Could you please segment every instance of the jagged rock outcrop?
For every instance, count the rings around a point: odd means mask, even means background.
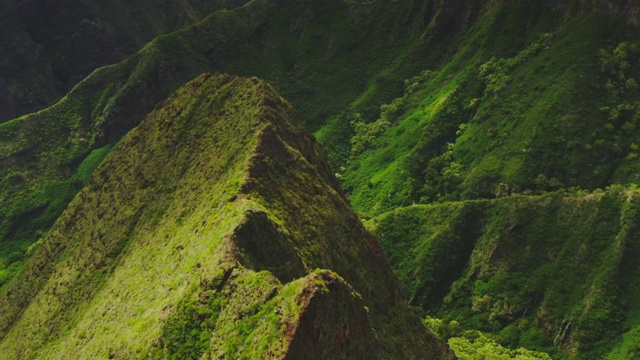
[[[453,359],[448,347],[427,330],[404,303],[404,293],[376,239],[365,230],[343,195],[318,144],[302,129],[302,123],[291,106],[261,79],[205,74],[190,82],[161,104],[136,128],[119,143],[45,237],[32,248],[33,253],[20,274],[0,295],[0,353],[9,358],[200,358],[204,353],[209,358],[364,359]]]

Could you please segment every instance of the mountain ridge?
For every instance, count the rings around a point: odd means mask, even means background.
[[[565,358],[567,354],[581,358],[632,358],[634,338],[637,342],[638,323],[635,315],[638,278],[638,263],[635,258],[640,247],[637,229],[639,223],[637,190],[616,186],[604,191],[573,193],[562,191],[534,196],[517,195],[495,199],[475,200],[399,208],[369,221],[368,226],[379,238],[407,289],[412,303],[427,309],[433,314],[455,319],[467,327],[499,333],[503,341],[512,347],[523,346],[542,349],[551,353],[554,358]]]
[[[158,35],[177,30],[197,22],[216,9],[228,8],[241,5],[242,1],[219,0],[208,2],[197,0],[182,1],[168,0],[157,2],[139,1],[134,8],[125,2],[116,1],[108,3],[96,1],[26,1],[4,0],[0,13],[0,19],[4,25],[0,35],[0,47],[4,52],[1,58],[0,77],[0,123],[8,120],[49,106],[65,94],[78,82],[97,68],[124,60]]]
[[[386,356],[454,358],[444,343],[428,332],[404,303],[403,291],[374,237],[361,225],[342,194],[317,143],[305,133],[295,112],[273,89],[258,79],[240,79],[223,75],[201,75],[164,102],[118,144],[36,248],[25,269],[1,294],[0,352],[16,358],[44,358],[69,356],[127,358],[134,357],[169,358],[198,357],[205,352],[217,357],[301,358],[311,350],[318,358],[382,358]],[[316,321],[330,318],[338,323]]]
[[[445,324],[456,323],[460,317],[474,319],[469,326],[490,332],[508,347],[523,345],[563,358],[594,359],[632,357],[638,338],[636,310],[625,307],[635,290],[618,291],[619,281],[599,282],[591,294],[582,278],[608,279],[620,266],[615,259],[604,259],[599,269],[583,269],[576,286],[592,297],[565,296],[552,284],[547,288],[534,281],[549,269],[572,272],[535,251],[522,252],[528,271],[500,272],[504,268],[521,266],[482,248],[493,234],[496,246],[519,251],[516,235],[541,248],[551,239],[561,243],[554,232],[565,234],[568,249],[580,242],[572,240],[584,225],[584,201],[595,210],[591,221],[602,225],[597,239],[586,236],[579,254],[592,254],[588,248],[623,239],[617,205],[633,208],[620,193],[632,192],[638,180],[638,81],[640,72],[636,1],[411,1],[253,1],[240,8],[214,13],[195,26],[157,38],[137,54],[119,64],[98,69],[53,107],[0,125],[0,164],[3,176],[0,188],[0,282],[4,288],[37,246],[28,247],[42,236],[118,141],[179,86],[203,72],[216,70],[265,78],[299,109],[328,153],[334,170],[325,164],[302,178],[282,165],[272,174],[274,181],[292,190],[292,181],[329,183],[341,199],[350,199],[361,219],[386,219],[396,212],[411,218],[412,227],[385,222],[387,233],[406,231],[405,237],[382,242],[414,303],[422,306],[425,314],[442,317]],[[309,203],[296,192],[269,189],[270,179],[245,184],[247,192],[258,191],[270,210],[256,206],[247,210],[241,233],[256,234],[265,229],[262,240],[288,244],[297,238],[308,251],[299,258],[294,246],[273,246],[277,250],[257,249],[250,236],[237,237],[243,249],[238,256],[244,267],[270,271],[280,283],[292,274],[302,277],[308,258],[318,257],[330,265],[334,261],[323,257],[331,247],[321,240],[322,250],[306,247],[318,229],[299,218],[287,220],[286,209],[306,210]],[[262,140],[271,144],[263,154],[278,159],[273,164],[259,160],[252,166],[254,178],[294,158],[313,157],[314,151],[290,153],[289,144],[296,141],[278,130],[264,130]],[[471,229],[461,249],[434,248],[441,258],[433,259],[428,242],[404,254],[416,232],[442,231],[433,242],[447,241],[459,235],[459,219],[468,219]],[[358,275],[347,269],[335,275],[327,274],[314,278],[346,291]],[[544,315],[528,312],[525,320],[519,318],[525,299],[561,303]],[[234,296],[213,286],[216,296],[205,295],[181,308],[187,315],[202,302],[230,301]],[[476,259],[468,253],[487,255],[487,268],[476,275],[477,266],[457,263]],[[596,333],[614,343],[589,348],[585,340]],[[456,294],[457,302],[443,302],[443,309],[431,307],[430,300]],[[554,222],[550,212],[576,226],[572,232]],[[155,178],[165,174],[159,170],[144,178],[143,185],[153,189]],[[539,225],[534,209],[549,217],[549,230]],[[233,278],[248,279],[253,275],[237,270]],[[631,265],[628,274],[619,273],[620,279],[637,277]],[[458,277],[440,271],[454,265]],[[623,300],[598,296],[608,293],[622,295]],[[259,275],[266,284],[277,284],[271,277]],[[558,207],[552,192],[567,202]],[[634,238],[629,237],[629,254],[634,254]],[[438,217],[412,217],[421,211]],[[532,231],[526,232],[511,228],[514,223]],[[533,285],[535,294],[517,288]],[[364,329],[362,317],[351,325]],[[364,299],[377,292],[360,290]],[[403,259],[421,256],[409,265]],[[636,219],[626,209],[624,219]],[[333,174],[345,190],[342,195]],[[172,324],[184,326],[183,317]],[[529,213],[530,223],[520,217]],[[503,258],[498,264],[492,254]]]

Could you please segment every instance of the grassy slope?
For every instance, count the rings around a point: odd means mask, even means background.
[[[71,92],[50,108],[0,124],[0,164],[3,178],[0,183],[0,269],[0,283],[4,284],[20,269],[27,247],[40,238],[54,222],[70,200],[88,180],[92,172],[116,141],[143,118],[157,102],[188,80],[201,73],[202,67],[194,66],[188,68],[179,81],[175,81],[168,75],[182,62],[182,58],[198,58],[178,50],[174,53],[162,55],[159,46],[153,45],[144,48],[139,53],[116,66],[105,67],[96,71],[88,78],[79,83]],[[200,5],[204,9],[212,5]]]
[[[2,164],[28,164],[23,168],[9,166],[3,184],[5,209],[15,209],[2,229],[5,237],[20,240],[7,247],[5,265],[20,257],[26,246],[37,239],[36,229],[47,229],[55,215],[34,226],[50,204],[60,204],[59,212],[75,190],[58,202],[47,194],[65,194],[52,186],[42,186],[46,179],[63,181],[68,189],[79,162],[93,150],[116,140],[170,91],[201,71],[212,68],[265,76],[303,111],[312,129],[326,123],[316,134],[328,148],[356,210],[369,217],[412,203],[502,196],[516,192],[536,193],[561,187],[579,186],[591,189],[615,182],[634,182],[636,163],[631,156],[638,132],[623,129],[624,121],[613,122],[614,131],[609,130],[607,116],[598,109],[610,103],[606,82],[612,75],[601,70],[598,49],[613,50],[621,40],[633,39],[634,34],[604,15],[554,12],[541,7],[513,6],[493,7],[476,22],[463,21],[474,26],[456,34],[438,32],[437,21],[416,26],[422,10],[401,2],[394,5],[323,2],[286,4],[255,1],[240,10],[218,13],[192,29],[160,38],[131,59],[118,66],[99,71],[76,90],[57,110],[73,124],[58,131],[43,131],[42,138],[59,139],[77,152],[49,155],[28,150],[29,131],[51,121],[52,109],[0,129],[10,138],[23,139],[21,144],[7,142],[12,151]],[[348,120],[359,112],[368,123],[379,117],[379,106],[402,94],[401,81],[427,68],[436,73],[412,79],[390,127],[363,151],[350,158],[349,145],[353,129]],[[493,57],[516,60],[504,71],[488,72],[499,76],[479,78],[480,67]],[[86,135],[71,133],[82,121],[86,121]],[[540,34],[551,33],[550,41],[539,42]],[[22,237],[14,235],[19,229],[33,229]],[[96,116],[98,126],[90,125],[88,113]],[[532,44],[544,44],[533,52],[526,52]],[[458,14],[468,20],[469,6]],[[67,163],[49,162],[53,159],[71,159]],[[441,42],[434,43],[430,35],[437,34]],[[79,103],[87,104],[86,110],[77,111]],[[21,201],[25,194],[41,195]],[[53,142],[50,149],[61,147]]]
[[[428,333],[404,303],[400,285],[374,238],[362,226],[344,198],[317,143],[306,133],[292,107],[262,80],[204,75],[186,85],[159,106],[114,149],[34,251],[25,268],[0,296],[0,352],[12,358],[34,358],[105,357],[198,358],[204,353],[223,358],[300,358],[312,348],[320,359],[350,357],[451,358],[444,344]]]
[[[510,6],[491,10],[456,44],[457,51],[443,67],[437,68],[428,76],[410,79],[391,126],[373,140],[366,151],[352,155],[349,164],[342,173],[346,190],[357,209],[370,216],[412,203],[487,197],[525,191],[544,191],[552,188],[578,186],[591,189],[605,186],[615,181],[634,181],[633,175],[614,176],[615,169],[627,166],[625,158],[633,150],[629,147],[637,136],[636,132],[616,134],[618,145],[585,151],[585,147],[592,148],[607,121],[599,109],[606,104],[606,75],[600,72],[598,50],[610,46],[606,43],[614,29],[605,15],[591,14],[563,19],[560,14],[547,10],[532,12],[526,6]],[[512,60],[507,70],[496,71],[509,77],[501,86],[481,78],[481,67],[492,57]],[[541,174],[548,181],[534,182]]]

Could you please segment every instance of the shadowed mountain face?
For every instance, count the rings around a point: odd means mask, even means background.
[[[198,22],[211,12],[217,9],[240,5],[241,1],[216,0],[212,1],[190,0],[130,1],[28,0],[2,0],[0,4],[0,77],[0,122],[46,107],[69,91],[71,87],[98,67],[118,62],[135,52],[157,35],[173,31]]]
[[[412,303],[430,310],[432,314],[459,319],[466,326],[492,331],[499,327],[503,342],[512,345],[563,350],[553,356],[561,358],[569,354],[583,358],[632,358],[639,330],[637,297],[640,281],[639,195],[637,191],[618,188],[591,194],[554,193],[538,196],[515,196],[491,200],[408,207],[377,218],[372,225],[408,291]]]
[[[334,359],[420,358],[453,359],[445,344],[430,334],[406,306],[402,289],[376,240],[363,227],[342,194],[317,143],[305,131],[293,108],[263,81],[220,75],[201,75],[159,105],[142,123],[119,143],[37,247],[22,272],[0,296],[0,352],[11,358],[173,358],[199,358],[203,353],[215,358]]]
[[[0,164],[2,180],[0,195],[0,240],[4,245],[0,252],[0,284],[10,279],[20,266],[26,249],[46,231],[113,145],[151,111],[155,104],[183,84],[204,71],[221,70],[266,77],[301,109],[310,125],[315,128],[340,111],[362,91],[371,77],[376,77],[372,84],[387,97],[399,87],[385,76],[380,77],[375,74],[395,58],[409,39],[418,39],[426,24],[411,25],[420,12],[407,3],[347,3],[336,1],[254,1],[231,11],[218,11],[191,28],[159,37],[134,55],[115,65],[100,68],[78,84],[73,90],[53,106],[0,125]],[[438,10],[425,19],[452,17],[451,12],[437,18]],[[431,31],[440,32],[443,27],[436,24]],[[405,68],[399,63],[393,68]],[[228,6],[241,5],[229,2]]]

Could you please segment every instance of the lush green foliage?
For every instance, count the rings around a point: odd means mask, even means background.
[[[81,163],[76,170],[76,176],[78,180],[85,184],[90,180],[92,175],[95,170],[106,157],[109,153],[113,146],[111,145],[107,145],[101,148],[93,150]]]
[[[526,6],[497,7],[484,15],[457,45],[455,54],[444,65],[434,64],[432,75],[419,82],[408,80],[400,110],[394,114],[398,119],[383,132],[377,131],[367,150],[355,156],[340,174],[344,180],[343,184],[356,208],[370,216],[412,203],[492,197],[527,191],[538,192],[573,186],[592,188],[606,186],[612,182],[633,180],[610,176],[620,163],[611,159],[615,154],[585,151],[592,139],[588,132],[603,128],[599,101],[606,85],[598,75],[600,67],[596,56],[609,30],[608,21],[597,15],[563,19],[553,12],[528,13]],[[588,76],[592,77],[595,72],[599,86],[582,84]],[[509,28],[510,38],[498,33],[502,28]],[[579,60],[570,62],[561,60],[566,57]],[[516,35],[522,42],[512,41]],[[585,102],[593,97],[598,101]]]
[[[580,195],[559,192],[541,196],[513,196],[494,200],[458,202],[436,205],[407,207],[377,218],[371,224],[410,294],[414,303],[446,319],[455,319],[468,328],[499,333],[504,344],[544,350],[560,356],[559,348],[586,359],[603,357],[627,330],[638,326],[637,317],[629,310],[634,309],[635,281],[629,281],[638,271],[636,256],[640,247],[637,191],[616,187],[609,190]],[[632,330],[624,338],[634,336]],[[625,350],[630,345],[619,345]]]
[[[338,162],[341,181],[356,210],[366,219],[389,211],[371,223],[408,291],[411,302],[448,319],[464,319],[465,325],[502,335],[509,347],[525,346],[550,351],[556,358],[569,355],[585,358],[624,358],[632,355],[638,321],[632,311],[636,268],[630,261],[638,246],[632,234],[636,225],[634,185],[637,181],[637,94],[638,48],[631,32],[604,13],[572,15],[521,5],[492,7],[452,44],[450,54],[443,63],[426,63],[429,76],[417,81],[407,80],[403,96],[388,104],[394,111],[391,121],[352,121],[355,130],[348,160]],[[617,183],[628,184],[603,192],[597,189]],[[423,208],[412,203],[444,203]],[[322,140],[332,133],[325,129],[319,133]],[[564,189],[555,195],[531,196]],[[330,151],[340,151],[329,138]],[[490,199],[507,197],[504,201],[467,199]],[[356,101],[351,107],[357,109],[363,102]]]
[[[451,338],[448,343],[457,356],[461,360],[506,360],[510,359],[527,360],[551,360],[550,356],[544,353],[524,349],[520,348],[512,350],[502,347],[494,341],[488,338],[483,335],[479,335],[478,337],[472,340],[465,338]]]
[[[480,332],[476,330],[465,330],[458,321],[452,320],[447,323],[443,320],[427,316],[424,320],[425,325],[443,339],[447,340],[449,345],[456,354],[459,359],[475,360],[490,359],[498,360],[503,359],[540,360],[551,360],[551,357],[546,353],[528,350],[524,348],[510,349],[503,347],[500,343],[506,342],[499,336]]]
[[[135,127],[160,100],[200,72],[214,70],[265,77],[297,106],[325,147],[353,206],[377,231],[413,303],[449,321],[456,318],[465,326],[499,334],[503,346],[542,349],[557,357],[622,359],[637,356],[640,324],[639,292],[636,191],[632,184],[640,181],[638,79],[640,67],[636,30],[606,11],[577,12],[570,6],[523,3],[463,2],[455,9],[445,1],[430,9],[426,2],[294,1],[254,1],[232,11],[219,11],[193,27],[158,38],[123,63],[97,70],[57,104],[44,111],[0,124],[0,283],[5,285],[22,268],[26,253],[39,253],[46,232],[110,150],[110,146]],[[218,236],[239,225],[269,230],[246,241],[243,265],[254,270],[268,270],[283,284],[314,266],[335,269],[366,298],[385,303],[402,295],[394,291],[382,294],[376,281],[393,277],[368,262],[369,274],[350,265],[361,262],[362,250],[349,239],[365,237],[373,249],[374,241],[359,231],[358,219],[350,213],[328,166],[320,165],[317,145],[296,147],[304,136],[278,128],[277,135],[264,135],[273,144],[285,144],[257,162],[248,191],[257,201],[241,205],[233,216],[220,215]],[[229,321],[220,325],[218,307],[229,295],[220,290],[203,291],[194,285],[167,301],[177,305],[163,330],[142,322],[129,325],[162,342],[161,348],[134,350],[139,355],[190,357],[205,353],[214,328],[235,329]],[[185,205],[170,207],[152,197],[133,197],[135,212],[127,202],[103,198],[90,201],[128,210],[122,218],[147,217],[151,224],[176,219],[154,235],[168,237],[173,248],[181,247],[182,229],[200,223],[189,215],[203,184],[184,184]],[[133,289],[100,275],[71,286],[59,275],[51,291],[88,288],[86,295],[104,288],[121,295]],[[228,353],[241,353],[258,314],[274,304],[268,301],[244,313],[243,331],[233,332]],[[210,191],[221,198],[208,198],[214,205],[234,196],[245,177],[239,167]],[[455,342],[454,347],[516,356],[489,341],[468,339]],[[374,318],[374,327],[389,334],[403,331],[403,315]],[[116,242],[109,253],[103,240],[83,258],[113,259],[128,243]],[[140,170],[144,151],[128,155],[129,170],[109,169],[119,174]],[[172,170],[166,174],[156,171],[142,181],[142,189],[155,189],[155,179],[178,174]],[[43,255],[36,255],[28,267],[51,274]],[[404,346],[422,339],[392,339],[385,345],[410,353]],[[80,317],[85,305],[72,304],[69,314],[58,313],[54,319]],[[183,92],[178,102],[188,104],[185,111],[197,113],[199,103]],[[87,332],[78,332],[63,341],[68,346],[86,342]],[[7,316],[16,316],[27,303],[21,298]],[[175,142],[189,144],[195,137],[187,130]],[[289,168],[291,159],[303,160],[305,171]],[[116,327],[122,337],[108,340],[118,345],[131,333]],[[261,242],[272,241],[271,251],[255,252]],[[100,222],[83,227],[114,233]],[[227,215],[237,204],[232,202],[215,210]],[[58,336],[63,330],[55,329],[33,336]],[[225,111],[232,113],[248,104],[239,101]],[[85,209],[101,220],[107,210]],[[208,238],[211,256],[221,244]],[[215,163],[226,171],[235,161]],[[158,131],[148,150],[163,138]],[[157,193],[172,193],[175,189],[168,185]],[[83,319],[84,331],[97,331]],[[159,311],[158,301],[143,304]],[[323,226],[315,225],[318,218],[329,219]],[[56,353],[62,344],[42,352]],[[597,190],[618,183],[625,186]],[[259,219],[247,226],[245,218]],[[131,260],[142,262],[142,252]]]
[[[70,0],[56,3],[29,2],[4,3],[2,16],[4,27],[3,35],[0,41],[0,123],[19,115],[37,111],[56,102],[81,80],[97,68],[123,60],[152,40],[155,36],[173,31],[197,22],[216,10],[242,5],[247,0],[151,0],[140,0],[134,4],[127,1],[115,0],[107,2],[91,0]]]
[[[18,276],[0,294],[0,353],[10,358],[141,358],[198,359],[205,355],[218,358],[282,358],[289,351],[315,349],[316,359],[343,358],[358,352],[371,359],[395,356],[410,358],[431,356],[452,358],[445,344],[428,332],[403,301],[401,286],[373,238],[360,223],[340,191],[320,147],[304,129],[294,109],[268,85],[259,79],[205,74],[182,87],[117,144],[39,244]],[[85,169],[109,148],[94,152],[78,169]],[[317,332],[326,332],[337,337],[318,337]]]
[[[371,110],[372,102],[388,102],[401,91],[401,80],[420,70],[420,64],[411,60],[419,59],[428,52],[415,44],[420,42],[396,26],[415,16],[409,3],[390,4],[378,3],[254,1],[231,10],[216,11],[195,26],[156,38],[136,54],[118,64],[98,69],[80,83],[54,106],[33,114],[0,124],[0,177],[0,242],[6,251],[0,251],[1,263],[7,267],[12,253],[23,252],[49,228],[64,206],[35,226],[24,219],[33,216],[31,204],[21,205],[23,198],[42,191],[47,181],[62,181],[74,186],[74,193],[81,188],[72,178],[77,174],[83,182],[88,176],[87,169],[76,169],[92,151],[116,142],[143,119],[157,103],[183,84],[205,71],[221,71],[264,77],[293,102],[305,116],[311,129],[316,129],[339,114],[371,83],[366,95],[360,97],[365,103],[358,110],[368,117],[380,107],[379,103]],[[196,2],[189,4],[205,13],[217,6],[232,7],[242,2]],[[334,141],[338,148],[349,150],[351,129],[347,129],[340,141]],[[18,213],[2,213],[12,208],[25,210]],[[20,239],[13,235],[17,231],[25,233]],[[37,205],[39,209],[50,206],[47,202]],[[407,68],[405,61],[416,65]],[[127,28],[124,23],[114,29]],[[99,9],[108,15],[109,9]],[[2,276],[10,278],[11,271]],[[153,13],[165,9],[151,9]]]

